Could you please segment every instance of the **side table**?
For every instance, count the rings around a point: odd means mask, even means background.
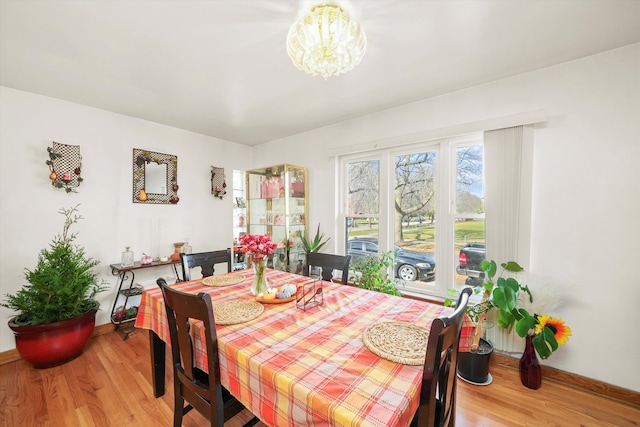
[[[119,281],[117,293],[111,311],[111,322],[116,326],[116,330],[124,334],[123,339],[127,339],[129,334],[135,330],[133,326],[137,313],[137,309],[128,307],[128,301],[131,296],[142,294],[142,287],[134,285],[135,276],[134,271],[136,270],[166,266],[172,267],[178,281],[181,281],[178,271],[177,265],[181,265],[181,261],[176,261],[170,260],[166,262],[154,262],[150,264],[142,264],[136,261],[133,266],[123,267],[121,263],[115,264],[111,264],[112,274],[119,277]],[[119,299],[119,295],[123,295],[125,299],[123,304],[120,309],[116,310],[116,305]],[[130,278],[128,288],[124,282]]]

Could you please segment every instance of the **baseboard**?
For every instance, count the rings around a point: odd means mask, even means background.
[[[571,387],[587,391],[631,406],[640,408],[640,393],[624,388],[557,369],[547,366],[543,366],[542,372],[543,380],[555,381]],[[519,370],[519,358],[506,353],[502,353],[498,351],[494,351],[491,358],[491,364],[501,365],[515,370]],[[426,301],[430,303],[442,305],[444,301],[438,297],[426,297],[422,295],[407,293],[403,293],[403,297]]]
[[[640,408],[640,393],[624,388],[564,371],[548,366],[543,366],[542,371],[543,381],[547,380],[557,382],[575,388],[588,391],[606,398],[618,401],[621,403]],[[490,363],[503,366],[515,370],[519,370],[519,358],[498,351],[494,351]]]
[[[11,350],[0,352],[0,365],[2,365],[19,360],[21,357],[16,349],[11,349]],[[92,337],[100,335],[114,331],[116,326],[111,323],[107,323],[109,324],[97,325],[94,329]]]
[[[11,349],[11,350],[0,352],[0,365],[3,365],[20,359],[20,355],[18,353],[16,349]]]

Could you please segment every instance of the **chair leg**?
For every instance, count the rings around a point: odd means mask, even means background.
[[[184,404],[184,400],[177,389],[174,392],[174,427],[182,427],[182,422],[183,416],[185,412]]]
[[[260,420],[256,417],[254,416],[253,418],[243,425],[243,427],[251,427],[257,424]]]

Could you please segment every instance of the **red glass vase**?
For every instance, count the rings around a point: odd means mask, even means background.
[[[536,352],[533,343],[533,336],[529,335],[526,338],[526,344],[525,349],[519,363],[520,377],[523,385],[531,389],[539,389],[541,385],[542,375],[542,368],[538,360]]]

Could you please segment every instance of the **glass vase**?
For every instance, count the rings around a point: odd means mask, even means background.
[[[290,248],[288,247],[286,248],[285,267],[285,271],[287,272],[291,272],[290,261]]]
[[[541,375],[542,371],[540,363],[539,363],[533,342],[533,335],[527,335],[525,349],[519,363],[520,377],[523,385],[531,389],[540,389],[542,377]]]
[[[252,263],[254,275],[251,287],[251,292],[253,295],[257,295],[266,291],[268,287],[267,279],[265,272],[265,258],[260,258],[258,259],[253,259]]]
[[[134,266],[134,255],[133,251],[130,251],[130,247],[128,245],[123,253],[122,251],[121,262],[121,266],[124,267],[129,267]]]

